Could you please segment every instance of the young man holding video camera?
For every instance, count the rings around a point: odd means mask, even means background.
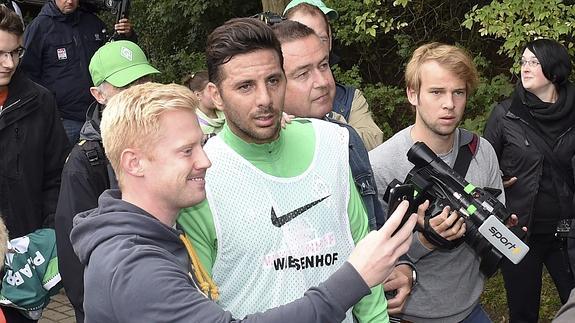
[[[474,139],[474,134],[457,128],[463,116],[467,99],[478,83],[478,74],[470,56],[458,47],[436,43],[430,43],[417,48],[407,66],[405,76],[407,86],[406,92],[409,102],[415,107],[416,115],[415,123],[399,132],[369,153],[381,199],[387,186],[395,179],[402,181],[414,165],[408,161],[406,154],[415,142],[422,141],[451,168],[464,148],[469,150],[471,141],[477,143],[464,178],[478,187],[503,189],[496,155],[490,144],[483,138]],[[479,303],[486,276],[480,271],[481,259],[468,244],[464,243],[450,250],[440,250],[428,241],[421,232],[416,232],[412,245],[407,254],[418,268],[418,284],[413,287],[402,311],[401,318],[413,322],[491,322]],[[446,206],[442,212],[429,221],[431,227],[446,240],[452,241],[462,237],[466,231],[464,220]],[[423,228],[424,218],[418,219],[419,227]],[[498,199],[505,202],[502,193]]]

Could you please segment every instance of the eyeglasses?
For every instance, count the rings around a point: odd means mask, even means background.
[[[519,62],[520,66],[524,66],[523,67],[527,65],[530,67],[536,67],[540,65],[540,62],[536,60],[525,60],[521,59]]]
[[[0,51],[0,62],[4,62],[9,56],[14,62],[18,59],[22,58],[25,52],[25,48],[21,46],[9,52],[4,51]]]

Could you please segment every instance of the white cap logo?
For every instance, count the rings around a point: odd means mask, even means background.
[[[125,47],[122,47],[121,50],[121,56],[122,56],[128,60],[131,61],[133,60],[133,54],[132,50],[129,49]]]

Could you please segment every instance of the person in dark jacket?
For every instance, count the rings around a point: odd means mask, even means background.
[[[72,145],[77,142],[80,130],[85,120],[86,112],[92,100],[89,89],[92,85],[88,69],[88,65],[92,56],[106,41],[108,37],[105,24],[95,15],[79,6],[79,0],[49,0],[42,8],[39,14],[30,24],[27,28],[24,37],[26,52],[22,60],[22,68],[32,80],[48,88],[55,96],[65,130]],[[132,31],[131,23],[126,19],[122,19],[113,27],[118,34],[127,39],[134,40],[135,35]]]
[[[104,111],[101,124],[103,143],[122,190],[107,190],[99,197],[98,208],[78,215],[71,235],[74,250],[86,267],[85,288],[91,292],[85,295],[84,307],[87,322],[293,322],[305,323],[337,322],[343,320],[350,307],[369,293],[369,287],[380,284],[389,273],[399,255],[407,250],[415,220],[414,214],[405,226],[391,237],[408,206],[404,202],[381,230],[372,232],[360,241],[346,262],[323,283],[311,288],[299,299],[270,310],[246,316],[244,320],[235,319],[203,293],[205,276],[188,240],[174,227],[181,208],[197,204],[206,198],[204,174],[211,164],[201,146],[202,133],[195,114],[198,101],[193,93],[181,85],[148,83],[132,87],[113,97]],[[286,84],[282,82],[277,85],[282,87]]]
[[[527,226],[529,230],[526,238],[530,251],[518,266],[505,261],[502,265],[511,322],[538,322],[542,273],[543,264],[547,268],[559,293],[562,303],[566,302],[574,285],[567,258],[565,233],[561,234],[561,224],[568,225],[573,217],[573,158],[575,151],[575,88],[568,80],[571,70],[571,63],[567,50],[555,40],[540,39],[528,43],[521,58],[521,77],[511,98],[495,106],[487,122],[484,135],[492,144],[498,157],[504,180],[507,209],[519,216],[519,226]]]
[[[46,89],[27,78],[17,66],[24,51],[22,46],[23,24],[19,16],[3,5],[0,6],[0,211],[8,229],[10,238],[17,238],[33,232],[43,227],[52,226],[60,183],[60,176],[65,159],[69,149],[69,144],[62,126],[53,95]],[[3,308],[8,322],[30,322],[12,308]]]
[[[59,267],[66,294],[75,310],[76,321],[80,323],[84,321],[83,306],[83,267],[74,253],[69,237],[72,227],[72,220],[76,214],[96,207],[98,202],[98,196],[108,188],[117,188],[116,178],[105,155],[101,140],[100,129],[100,115],[108,100],[126,87],[144,82],[149,81],[149,75],[160,72],[151,66],[142,50],[135,44],[129,41],[115,41],[105,45],[98,50],[93,57],[89,68],[95,86],[89,89],[96,100],[91,106],[86,117],[86,121],[80,134],[80,141],[72,150],[62,173],[62,181],[55,220],[56,227]]]

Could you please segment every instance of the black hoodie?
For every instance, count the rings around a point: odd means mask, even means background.
[[[122,200],[118,190],[107,190],[99,197],[98,208],[79,214],[74,220],[71,239],[75,251],[82,263],[86,265],[84,307],[87,322],[232,322],[241,322],[232,318],[230,313],[223,310],[214,302],[206,298],[197,287],[197,283],[189,273],[190,266],[187,253],[177,230],[165,225],[142,209]],[[286,305],[246,317],[244,322],[296,322],[300,323],[339,322],[345,318],[345,312],[371,291],[350,263],[346,263],[324,283],[307,291],[304,297]]]

